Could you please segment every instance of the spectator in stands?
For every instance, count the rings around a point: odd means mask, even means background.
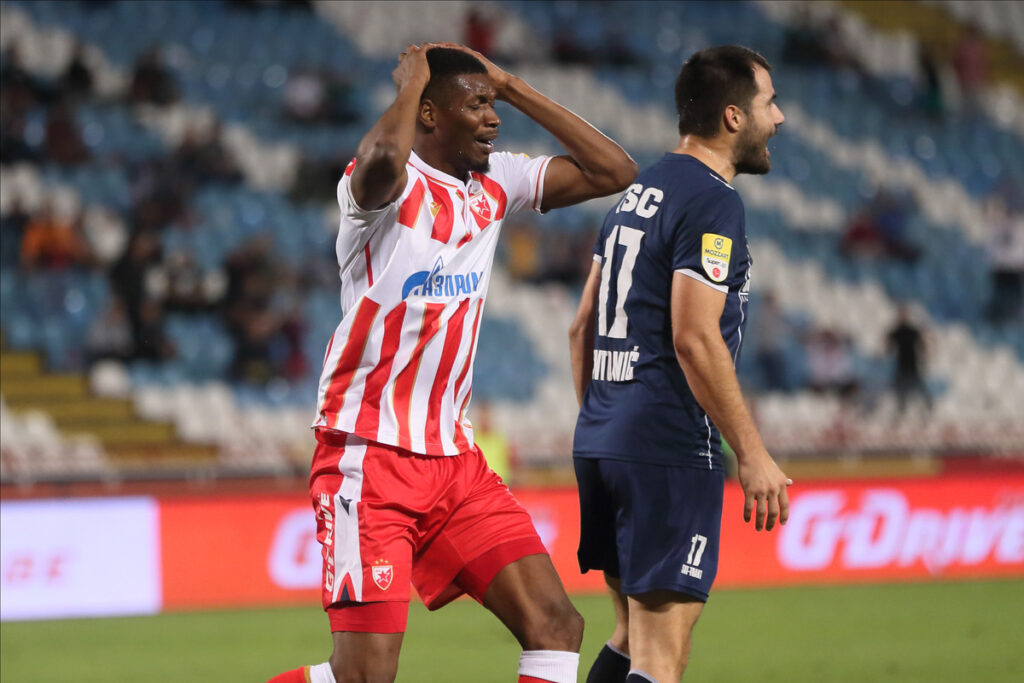
[[[931,396],[924,380],[923,369],[926,347],[925,337],[919,327],[912,321],[909,309],[906,304],[901,304],[898,309],[898,317],[896,325],[887,333],[887,347],[894,359],[893,389],[897,399],[899,414],[903,414],[911,398],[916,396],[922,400],[926,408],[930,411],[932,402]]]
[[[28,142],[25,135],[26,119],[25,114],[19,111],[14,107],[6,106],[9,101],[4,94],[0,94],[0,150],[4,164],[13,164],[24,161],[34,162],[39,158],[36,151]]]
[[[133,104],[152,104],[160,106],[165,106],[176,102],[179,98],[179,91],[177,83],[171,73],[164,65],[159,48],[153,47],[144,52],[135,63],[129,95],[129,101]]]
[[[137,342],[143,335],[143,307],[147,299],[151,297],[150,284],[161,260],[161,244],[156,232],[145,230],[136,230],[130,237],[124,253],[111,269],[110,276],[112,290],[120,299],[123,304],[132,329],[133,339]]]
[[[16,43],[10,43],[3,51],[2,69],[0,69],[0,86],[3,96],[1,106],[11,107],[14,111],[23,114],[33,106],[44,104],[51,98],[52,94],[48,88],[31,74],[23,65],[20,51]]]
[[[823,329],[810,332],[806,341],[807,360],[809,369],[809,387],[813,392],[834,394],[843,399],[849,400],[857,397],[860,387],[855,371],[850,339],[831,329]]]
[[[86,342],[86,351],[87,361],[90,365],[96,361],[109,359],[127,361],[132,358],[135,346],[131,326],[120,298],[116,295],[112,295],[105,310],[95,317],[89,327]]]
[[[191,198],[197,179],[181,166],[178,159],[172,156],[167,158],[155,158],[147,160],[132,170],[132,175],[130,221],[136,231],[159,231],[172,224],[186,224],[191,218]]]
[[[616,26],[607,32],[605,40],[606,49],[603,53],[606,64],[613,68],[626,68],[642,66],[646,66],[647,62],[630,47],[628,39],[628,33],[620,26]]]
[[[311,67],[302,67],[293,70],[285,86],[283,111],[286,119],[299,123],[324,123],[340,125],[346,125],[359,121],[361,117],[353,100],[354,85],[348,78],[330,73]]]
[[[45,126],[45,137],[44,146],[46,158],[61,165],[77,165],[89,159],[89,152],[81,136],[71,105],[67,99],[62,98],[49,112]]]
[[[919,100],[919,106],[926,115],[933,120],[941,120],[945,113],[945,102],[940,73],[940,62],[936,55],[935,48],[922,41],[919,43],[918,60],[918,67],[920,83]]]
[[[243,176],[233,157],[226,149],[223,143],[221,123],[218,122],[205,132],[196,127],[187,130],[174,153],[174,162],[179,172],[201,185],[211,183],[235,184],[243,181]]]
[[[270,255],[272,245],[269,237],[263,236],[244,244],[228,256],[225,264],[228,275],[228,290],[225,300],[225,316],[229,331],[234,341],[235,354],[230,370],[231,378],[255,384],[265,384],[275,373],[275,364],[272,358],[274,342],[281,329],[281,320],[271,309],[271,304],[278,282],[276,269]]]
[[[886,256],[909,263],[916,261],[920,250],[913,242],[908,231],[913,200],[907,194],[899,194],[882,189],[876,195],[872,208],[874,219],[883,242]]]
[[[974,24],[968,24],[954,48],[952,62],[963,101],[968,110],[975,108],[979,103],[979,97],[988,81],[988,49],[982,32]]]
[[[92,256],[88,244],[81,234],[80,217],[68,218],[59,215],[51,204],[47,204],[26,224],[21,243],[21,266],[27,270],[33,270],[38,268],[55,269],[74,267],[85,267],[92,264]]]
[[[1002,324],[1024,320],[1024,216],[1009,214],[1005,202],[999,197],[989,202],[987,208],[987,219],[992,228],[992,234],[989,243],[989,255],[991,286],[991,292],[987,310],[989,319],[996,324]]]
[[[216,303],[216,292],[209,289],[206,285],[206,277],[190,251],[180,249],[171,252],[163,262],[161,270],[165,283],[162,299],[167,310],[183,313],[197,313],[212,308]]]
[[[494,43],[497,29],[493,20],[478,8],[473,7],[467,14],[465,29],[465,43],[469,48],[478,52],[489,58],[494,58]]]
[[[145,296],[138,310],[137,322],[133,327],[133,358],[154,361],[163,361],[174,357],[176,352],[174,345],[167,338],[164,331],[165,321],[163,307],[159,299]]]
[[[916,261],[920,250],[913,242],[908,234],[912,200],[907,196],[880,189],[870,203],[857,212],[847,226],[840,244],[841,253],[848,258],[887,259],[894,259],[910,263]]]
[[[562,25],[558,30],[554,38],[553,49],[555,61],[560,64],[589,64],[591,56],[590,52],[579,42],[573,26],[566,26]]]
[[[76,43],[72,58],[59,79],[59,87],[62,93],[77,102],[88,98],[92,93],[94,82],[92,73],[86,62],[83,43]]]
[[[15,196],[8,212],[0,221],[0,267],[6,268],[18,266],[21,258],[20,252],[26,228],[32,219],[31,214],[26,210],[20,197]]]
[[[767,391],[784,391],[788,389],[788,372],[785,352],[787,341],[792,332],[791,327],[773,291],[768,291],[762,297],[753,322],[752,334],[755,347],[756,362],[760,370],[762,381],[762,388]]]

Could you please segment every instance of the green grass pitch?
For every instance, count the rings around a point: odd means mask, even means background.
[[[716,591],[698,625],[686,680],[729,683],[741,680],[831,683],[881,681],[901,683],[963,681],[994,683],[1020,681],[1024,663],[1024,581],[1010,581]],[[178,614],[153,617],[11,623],[0,625],[0,677],[5,683],[112,682],[116,681],[261,683],[274,673],[327,659],[330,641],[324,615],[313,607]],[[519,648],[495,618],[474,603],[463,599],[433,614],[414,603],[397,679],[400,683],[514,681]],[[612,628],[611,606],[603,596],[577,596],[573,600],[587,620],[580,681]]]

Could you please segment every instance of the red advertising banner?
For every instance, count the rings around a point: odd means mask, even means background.
[[[720,567],[716,587],[746,587],[803,584],[1024,576],[1024,475],[797,485],[790,490],[792,505],[789,524],[770,533],[756,532],[742,520],[743,494],[735,483],[727,485],[723,517]],[[160,541],[164,609],[238,605],[302,603],[318,604],[321,562],[310,505],[292,495],[160,501]],[[603,591],[603,579],[596,572],[580,575],[575,556],[579,528],[575,490],[516,490],[516,497],[529,511],[569,592]]]

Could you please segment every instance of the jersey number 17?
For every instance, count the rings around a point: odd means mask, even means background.
[[[628,321],[625,309],[625,303],[633,282],[633,271],[644,235],[643,231],[617,224],[605,242],[598,307],[598,334],[613,338],[626,338]],[[610,283],[613,276],[616,246],[625,246],[625,253],[617,269],[616,294],[614,302],[609,303]],[[612,322],[609,327],[609,316]]]

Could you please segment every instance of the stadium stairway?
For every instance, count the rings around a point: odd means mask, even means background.
[[[145,468],[150,473],[157,462],[160,469],[172,470],[183,467],[194,469],[198,466],[215,463],[219,452],[216,446],[185,443],[179,440],[174,425],[169,422],[143,419],[136,412],[131,398],[98,397],[91,391],[87,377],[79,373],[50,373],[45,370],[40,355],[34,351],[16,351],[4,349],[0,354],[0,393],[6,406],[14,415],[32,413],[46,415],[64,439],[75,441],[84,438],[98,443],[112,469],[128,477],[133,470]]]

